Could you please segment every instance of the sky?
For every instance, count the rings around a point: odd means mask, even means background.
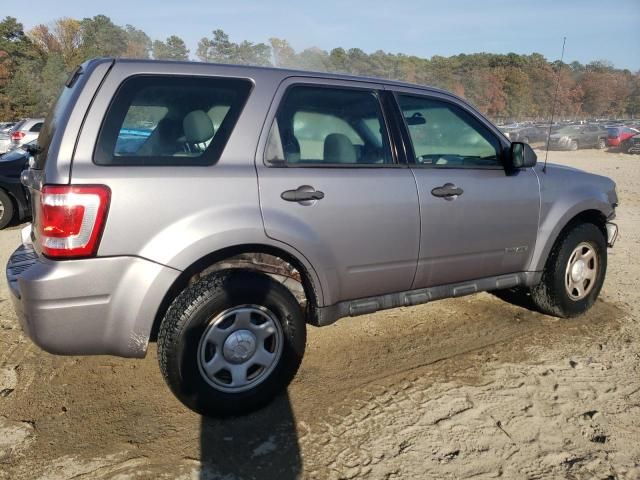
[[[182,36],[194,57],[198,41],[216,29],[223,29],[233,41],[267,42],[270,37],[285,38],[297,50],[315,46],[327,50],[337,47],[361,49],[369,53],[378,50],[427,57],[481,52],[530,54],[536,51],[552,61],[560,58],[563,37],[567,37],[564,62],[607,60],[617,67],[640,71],[640,0],[616,0],[612,2],[588,0],[356,0],[245,0],[222,1],[170,0],[0,0],[0,18],[13,15],[28,29],[39,23],[48,23],[57,18],[64,17],[83,18],[105,13],[118,25],[130,24],[145,31],[153,39],[163,39],[173,34]]]

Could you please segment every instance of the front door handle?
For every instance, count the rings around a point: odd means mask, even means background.
[[[446,183],[442,186],[431,189],[431,194],[437,197],[444,198],[448,200],[452,200],[463,194],[463,189],[458,187],[451,183]]]
[[[325,195],[322,191],[318,191],[310,186],[305,185],[301,186],[294,190],[289,190],[282,192],[281,197],[283,200],[293,202],[309,202],[323,199]]]

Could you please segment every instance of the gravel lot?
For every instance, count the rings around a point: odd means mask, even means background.
[[[319,478],[505,478],[640,479],[640,296],[637,287],[640,282],[640,157],[588,150],[575,152],[550,152],[550,160],[610,176],[617,182],[621,201],[617,221],[622,231],[615,248],[610,250],[608,275],[600,300],[585,317],[562,321],[505,303],[487,293],[341,321],[325,329],[310,329],[306,358],[289,391],[268,408],[246,417],[225,421],[205,420],[182,407],[165,386],[157,367],[155,345],[144,360],[129,360],[112,357],[55,357],[39,350],[19,332],[4,279],[0,288],[0,479],[96,479],[183,478],[188,479]],[[19,226],[0,232],[0,258],[2,266],[19,241]]]

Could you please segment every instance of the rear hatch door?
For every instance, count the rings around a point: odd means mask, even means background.
[[[69,184],[73,157],[76,141],[81,130],[84,119],[93,99],[114,62],[114,59],[97,59],[85,63],[75,69],[66,82],[55,104],[49,113],[39,134],[32,167],[22,173],[22,182],[29,190],[31,200],[32,222],[31,239],[40,254],[38,238],[38,212],[42,187],[46,184],[62,185]]]

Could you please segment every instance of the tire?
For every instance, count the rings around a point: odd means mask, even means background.
[[[263,406],[287,386],[296,374],[304,353],[306,340],[306,323],[301,307],[287,288],[266,275],[248,270],[234,269],[210,274],[184,289],[171,304],[161,324],[158,336],[158,357],[161,372],[170,389],[184,405],[202,415],[220,417],[247,413]]]
[[[627,141],[622,142],[620,146],[620,149],[622,153],[630,153],[629,150],[631,146],[631,144],[630,140],[625,140]]]
[[[576,140],[572,140],[569,145],[569,150],[572,151],[577,151],[579,147],[578,143]]]
[[[0,189],[0,229],[3,229],[10,224],[13,219],[15,209],[12,201],[8,194],[5,191]]]
[[[602,287],[606,273],[607,261],[607,250],[606,239],[600,228],[590,223],[576,225],[561,236],[552,250],[546,263],[540,284],[530,289],[530,296],[536,308],[543,313],[557,317],[566,318],[577,316],[588,310],[594,303]],[[582,266],[575,266],[578,261],[583,261]],[[588,250],[594,253],[592,257],[588,256]],[[594,275],[590,280],[587,275]],[[582,295],[578,289],[582,287]]]
[[[606,146],[606,141],[604,138],[600,138],[598,141],[597,148],[601,150],[603,150],[605,149],[607,145]]]

